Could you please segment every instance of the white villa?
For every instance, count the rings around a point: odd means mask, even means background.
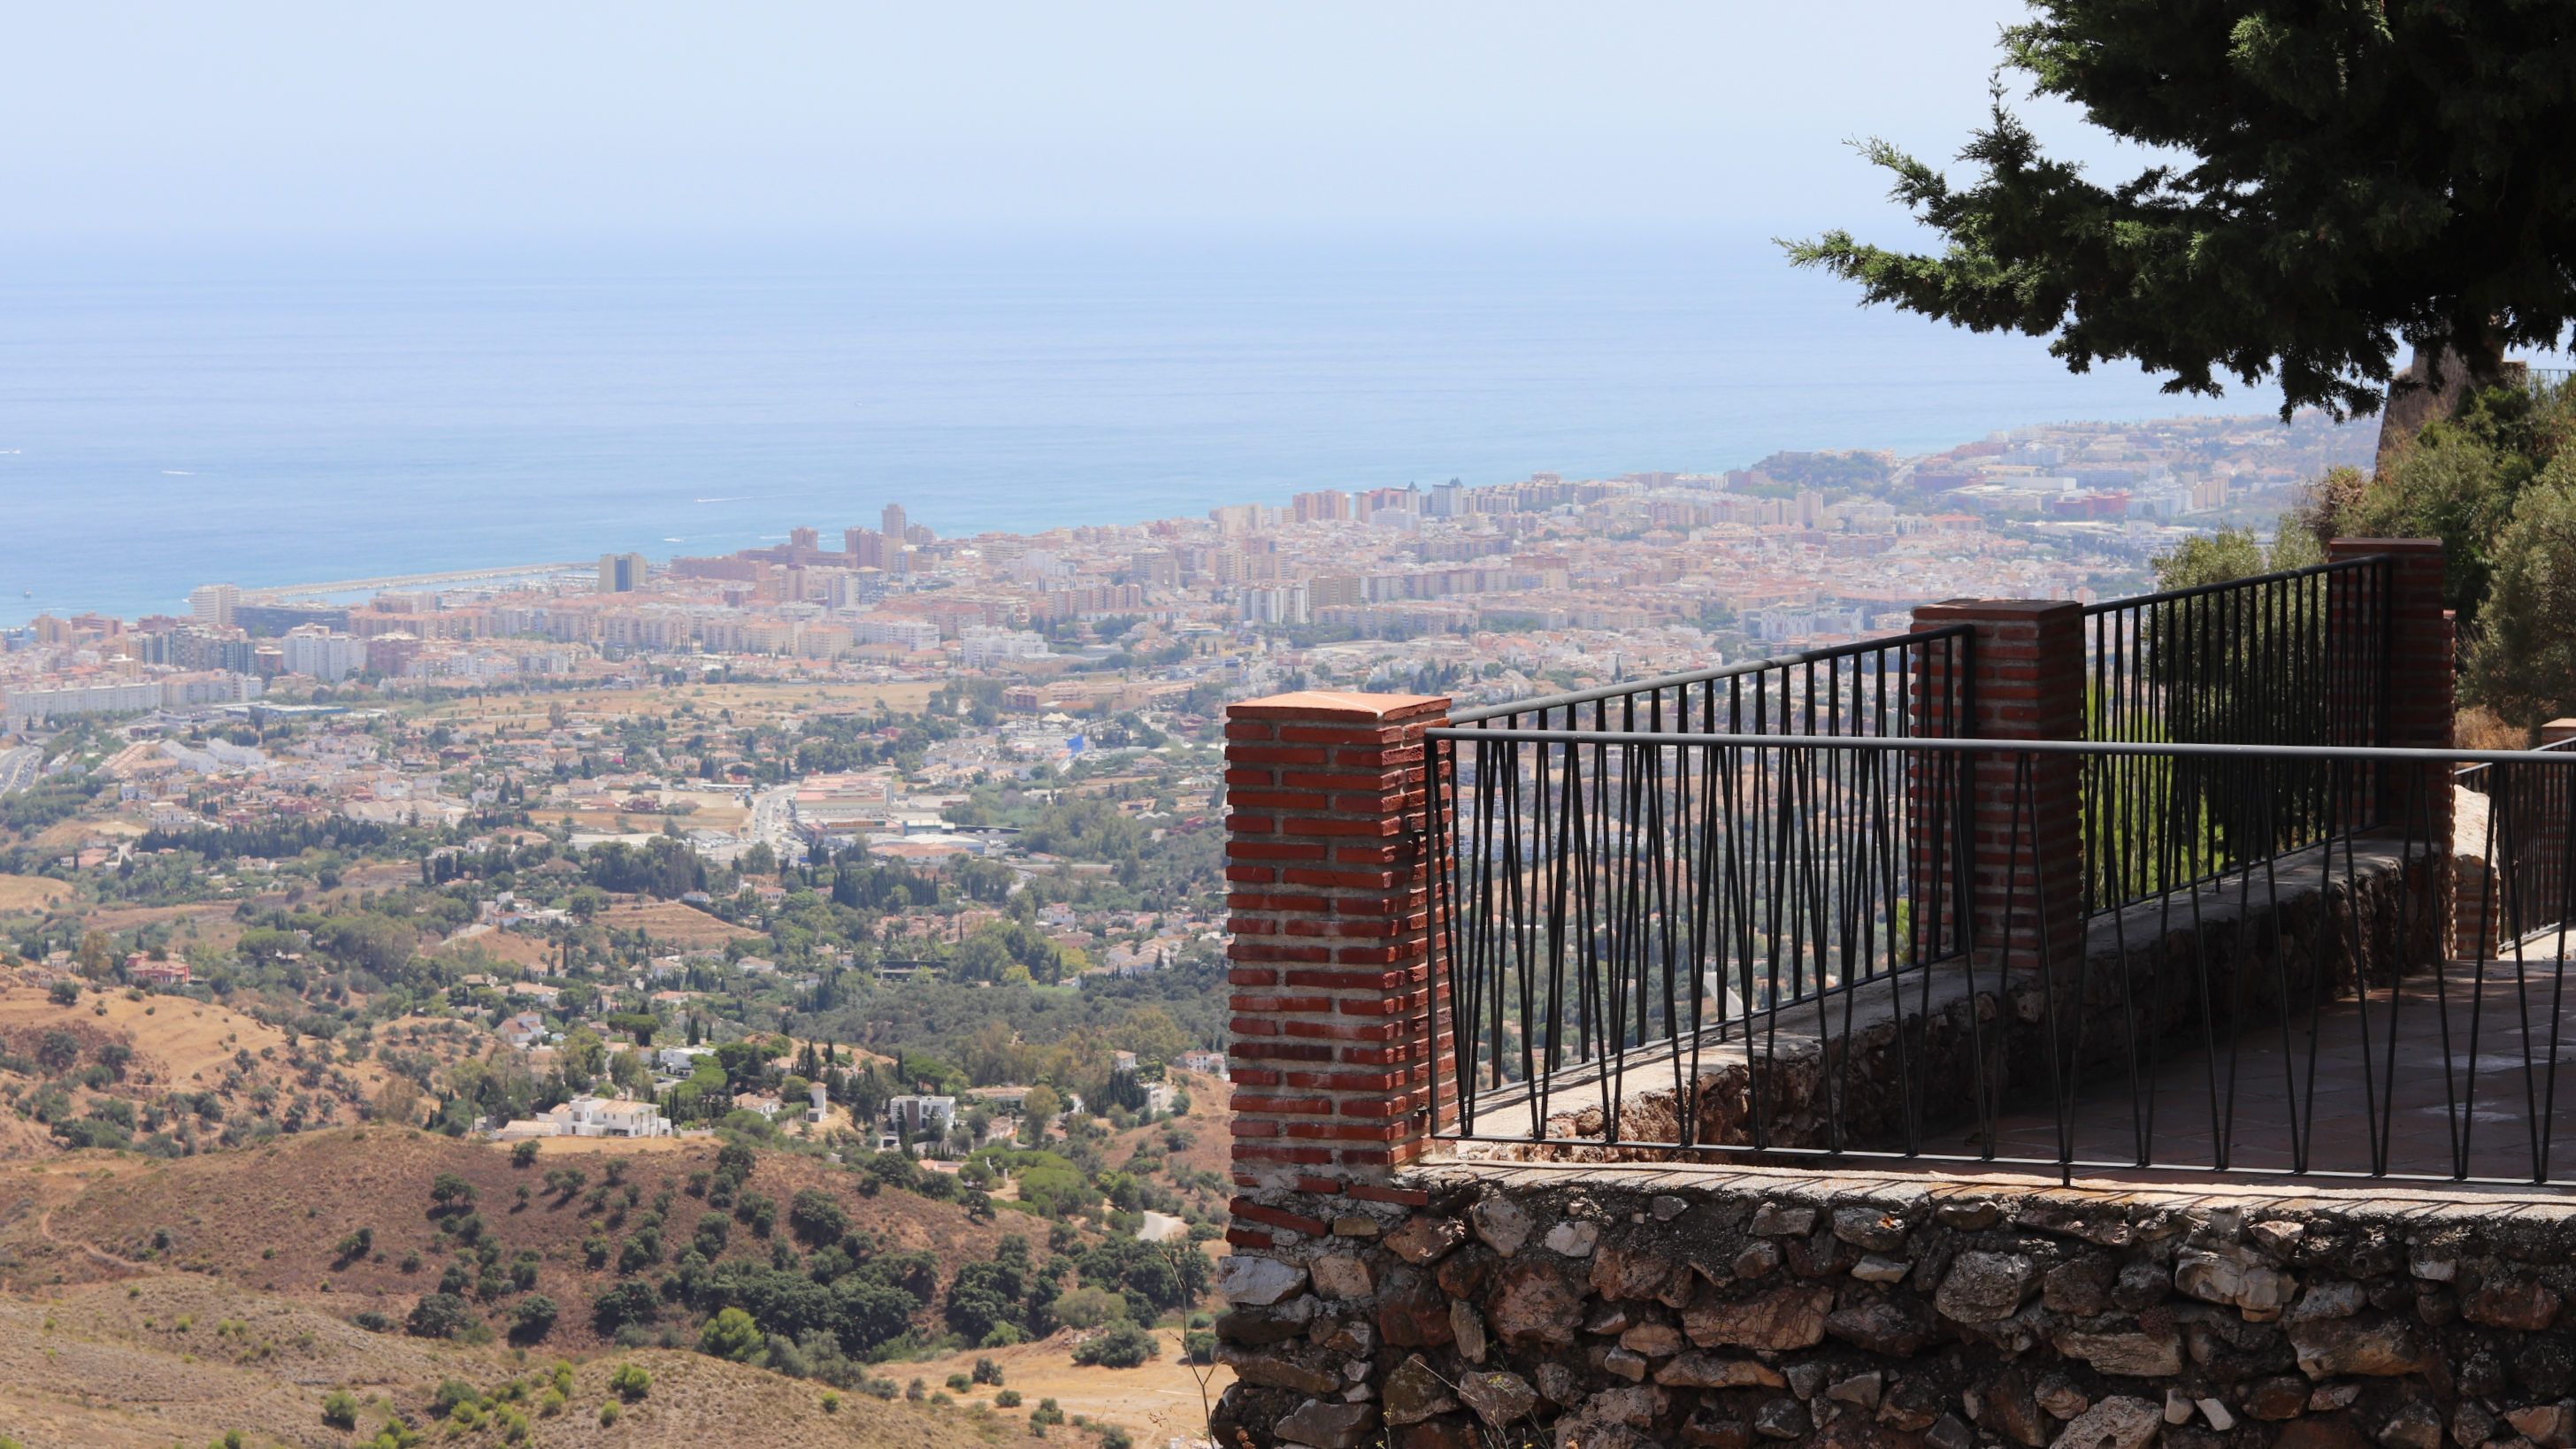
[[[624,1138],[651,1138],[671,1135],[672,1129],[654,1103],[580,1096],[552,1108],[535,1118],[515,1120],[495,1132],[495,1140],[507,1142],[545,1137]]]

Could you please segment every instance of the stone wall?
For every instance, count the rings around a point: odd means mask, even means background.
[[[1238,1373],[1213,1425],[1226,1449],[1294,1444],[1326,1449],[1826,1445],[1895,1449],[2133,1449],[2159,1439],[2171,1449],[2571,1449],[2576,1428],[2576,1316],[2561,1325],[2560,1301],[2576,1291],[2576,1199],[2511,1197],[2461,1204],[2405,1191],[2085,1192],[2007,1179],[1963,1181],[1664,1166],[1506,1167],[1431,1162],[1369,1195],[1272,1193],[1219,1276],[1233,1310],[1219,1321],[1220,1357]]]

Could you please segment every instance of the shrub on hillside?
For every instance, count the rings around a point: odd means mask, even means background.
[[[407,1331],[416,1336],[439,1338],[452,1337],[476,1321],[465,1299],[455,1294],[441,1292],[423,1295],[407,1319]]]
[[[610,1379],[609,1387],[629,1403],[639,1401],[647,1396],[651,1382],[649,1373],[639,1364],[629,1362],[620,1365]]]
[[[831,1196],[817,1188],[808,1187],[799,1190],[793,1197],[789,1214],[790,1225],[797,1235],[810,1243],[821,1244],[836,1242],[848,1233],[850,1221],[847,1211]]]
[[[550,1297],[542,1294],[532,1294],[511,1308],[511,1316],[515,1337],[532,1340],[545,1338],[555,1324],[558,1314],[558,1306]]]
[[[699,1349],[710,1356],[749,1363],[760,1354],[765,1344],[765,1337],[755,1325],[750,1315],[738,1308],[727,1307],[709,1321],[700,1336]]]
[[[1107,1331],[1077,1347],[1071,1357],[1076,1365],[1121,1368],[1137,1367],[1160,1355],[1159,1341],[1148,1331],[1130,1322],[1121,1321],[1112,1325]]]
[[[633,1281],[611,1284],[592,1298],[593,1319],[601,1333],[614,1333],[624,1325],[650,1323],[658,1317],[661,1297],[651,1284]]]
[[[125,1149],[132,1145],[129,1133],[112,1122],[93,1117],[58,1121],[53,1124],[52,1132],[70,1148],[102,1148]]]
[[[1096,1287],[1083,1286],[1061,1295],[1053,1305],[1054,1316],[1061,1322],[1077,1329],[1097,1327],[1113,1318],[1125,1316],[1127,1306],[1123,1298]]]
[[[432,1415],[438,1418],[449,1417],[459,1404],[474,1401],[480,1396],[470,1383],[455,1378],[440,1381],[432,1400]]]

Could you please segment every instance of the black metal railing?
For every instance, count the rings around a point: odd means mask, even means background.
[[[1508,955],[1522,970],[1519,1001],[1562,1000],[1570,1015],[1547,1015],[1544,1033],[1518,1035],[1491,1055],[1486,1073],[1495,1083],[1541,1078],[1570,1061],[1608,1061],[1621,1074],[1636,1050],[1661,1048],[1671,1071],[1682,1072],[1704,1025],[1696,993],[1649,990],[1643,962],[1709,961],[1713,944],[1758,928],[1746,918],[1673,908],[1675,902],[1718,903],[1704,872],[1758,873],[1796,863],[1822,866],[1830,905],[1784,922],[1794,952],[1780,989],[1800,997],[1827,983],[1890,970],[1897,954],[1944,949],[1938,923],[1918,941],[1910,885],[1889,876],[1894,838],[1871,826],[1888,818],[1887,759],[1789,776],[1707,769],[1695,756],[1676,756],[1668,779],[1659,753],[1634,760],[1607,744],[1613,734],[1887,739],[1968,733],[1973,630],[1957,625],[1456,713],[1450,725],[1469,733],[1440,759],[1466,801],[1443,854],[1499,912],[1450,916],[1455,951]],[[1748,812],[1782,833],[1774,848],[1671,850],[1675,829]],[[1496,987],[1462,1006],[1462,1019],[1482,1022],[1498,1043],[1523,1019]],[[1574,733],[1555,751],[1525,749],[1521,731]],[[1749,981],[1717,991],[1725,1000],[1767,1000],[1774,988]],[[1772,807],[1774,785],[1792,791],[1787,805]],[[1770,922],[1757,934],[1780,937],[1784,923]],[[1965,795],[1946,785],[1952,807]]]
[[[2514,937],[2464,962],[2446,961],[2451,765],[2479,763],[2501,816],[2521,823],[2495,837],[2504,874],[2576,838],[2576,754],[2415,751],[2272,743],[1998,742],[1899,736],[1516,727],[1489,719],[1429,732],[1434,794],[1436,965],[1447,1006],[1435,1021],[1434,1113],[1445,1139],[1548,1154],[1735,1152],[2080,1170],[2150,1169],[2556,1182],[2555,1091],[2576,1058],[2564,939]],[[2149,897],[2097,908],[2066,887],[2074,863],[2046,859],[2052,810],[2064,832],[2070,769],[2091,781],[2104,761],[2126,761],[2142,815],[2199,819],[2212,771],[2248,792],[2305,792],[2314,804],[2296,844],[2161,881]],[[2566,922],[2576,880],[2563,866],[2539,911]]]
[[[1450,723],[1518,728],[1887,737],[1964,734],[1967,720],[1972,629],[1954,625],[1829,648],[1456,712]]]
[[[2510,942],[2569,925],[2565,905],[2576,894],[2576,858],[2555,826],[2576,804],[2558,794],[2563,784],[2576,783],[2576,776],[2552,774],[2520,790],[2497,790],[2507,779],[2494,765],[2479,763],[2462,766],[2452,777],[2461,794],[2454,846],[2461,858],[2459,928],[2463,940],[2471,943]],[[2540,745],[2533,753],[2576,753],[2576,738]]]
[[[2368,747],[2387,743],[2392,561],[2375,556],[2102,603],[2086,607],[2086,739],[2120,742]],[[2224,873],[2269,856],[2317,844],[2334,814],[2323,769],[2280,779],[2270,794],[2247,789],[2241,756],[2088,756],[2083,767],[2085,897],[2089,908],[2108,909]]]

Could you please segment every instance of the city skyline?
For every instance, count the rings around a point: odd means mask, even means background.
[[[2368,460],[2365,432],[2255,418],[2002,430],[1933,455],[1784,451],[1724,474],[1649,472],[1592,480],[1542,472],[1509,484],[1303,491],[1278,504],[1218,503],[1202,516],[942,538],[900,498],[857,507],[869,524],[794,523],[778,542],[707,554],[604,552],[592,563],[375,581],[371,599],[337,602],[223,580],[194,588],[184,617],[47,616],[0,636],[0,705],[23,727],[56,715],[343,695],[352,682],[381,698],[459,688],[637,684],[708,673],[847,684],[1002,678],[1014,711],[1117,708],[1241,697],[1290,677],[1375,685],[1436,677],[1484,698],[1845,642],[1903,626],[1914,605],[1960,595],[2082,598],[2141,579],[2148,557],[2214,525],[2266,522],[2328,467]]]

